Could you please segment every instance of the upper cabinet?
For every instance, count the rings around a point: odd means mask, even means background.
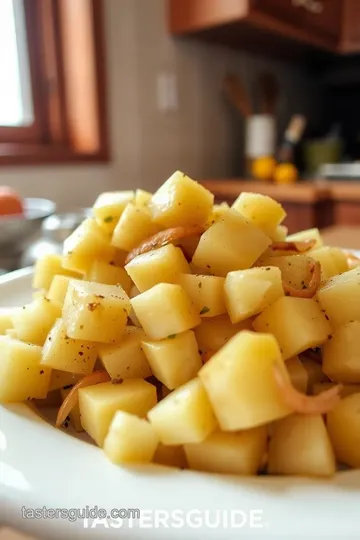
[[[306,45],[338,53],[348,53],[360,51],[360,0],[169,0],[169,25],[171,33],[178,35],[192,34],[210,40],[241,47],[249,45],[252,49],[254,45],[270,51],[274,46],[285,51],[284,42],[292,40],[294,51]]]

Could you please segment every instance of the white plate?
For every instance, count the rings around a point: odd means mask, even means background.
[[[0,407],[0,456],[1,520],[40,538],[78,538],[85,539],[121,538],[125,540],[217,540],[265,538],[296,538],[307,540],[323,538],[360,539],[360,470],[338,473],[334,479],[327,481],[313,479],[282,477],[259,477],[249,478],[211,475],[187,471],[178,471],[162,467],[117,467],[110,463],[100,449],[54,428],[39,418],[25,405]],[[36,509],[45,507],[49,509],[81,509],[98,507],[108,512],[112,509],[140,509],[141,519],[114,522],[110,520],[70,522],[66,519],[22,519],[22,507]],[[31,270],[25,270],[0,278],[0,306],[18,306],[30,299]]]

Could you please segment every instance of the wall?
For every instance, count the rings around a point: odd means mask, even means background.
[[[182,169],[195,178],[232,176],[241,174],[241,157],[243,122],[230,108],[221,95],[221,82],[226,71],[231,70],[243,77],[250,91],[254,76],[261,68],[273,69],[280,81],[282,95],[279,107],[279,129],[283,131],[290,114],[301,111],[312,117],[316,113],[317,95],[316,83],[295,67],[191,40],[176,40],[166,35],[166,0],[104,0],[105,8],[111,130],[113,159],[110,165],[81,165],[66,167],[13,167],[0,169],[0,183],[13,186],[25,195],[49,197],[55,199],[61,209],[91,204],[99,191],[127,188],[134,186],[154,189],[176,169]],[[156,88],[158,72],[170,72],[176,74],[179,97],[179,108],[176,112],[160,113],[157,108]]]

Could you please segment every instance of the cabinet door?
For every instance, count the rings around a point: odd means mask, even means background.
[[[307,0],[304,4],[304,8],[306,12],[306,18],[305,23],[307,31],[317,33],[335,40],[340,38],[342,15],[342,7],[341,0]]]
[[[254,0],[252,3],[252,8],[261,14],[268,15],[279,21],[289,24],[294,27],[301,28],[304,26],[306,13],[300,2],[300,3],[296,0]]]

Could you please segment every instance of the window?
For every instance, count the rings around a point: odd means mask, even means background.
[[[102,18],[102,0],[0,0],[0,164],[58,163],[76,161],[104,161],[108,159],[108,143],[107,139],[104,56]]]

